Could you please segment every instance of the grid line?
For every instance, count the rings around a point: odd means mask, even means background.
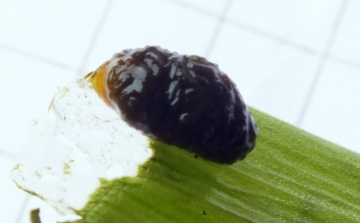
[[[203,14],[210,17],[217,17],[222,16],[218,14],[211,11],[195,5],[190,3],[185,2],[180,0],[171,0],[171,2],[177,4],[182,7],[193,11],[200,14]],[[169,1],[167,0],[163,0],[167,2]]]
[[[213,34],[210,40],[209,44],[205,53],[205,57],[209,57],[214,47],[215,43],[218,38],[219,34],[220,33],[222,28],[227,14],[229,10],[231,3],[232,5],[232,0],[227,0],[224,5],[224,7],[220,17],[219,18]]]
[[[33,53],[15,48],[10,46],[4,45],[0,43],[0,50],[3,50],[10,53],[15,54],[19,56],[34,60],[60,68],[71,71],[77,71],[77,69],[73,67],[66,64],[62,63],[58,61],[52,60],[40,55],[37,55]]]
[[[317,55],[319,56],[325,54],[305,45],[296,43],[292,41],[274,34],[240,22],[225,17],[223,22],[230,25],[235,26],[246,31],[255,34],[253,35],[261,36],[270,40],[295,49],[311,55]],[[82,75],[84,70],[84,66],[88,60],[88,56],[85,56],[81,65],[79,69],[57,61],[48,59],[48,58],[15,48],[0,43],[0,50],[2,50],[19,55],[23,57],[32,59],[37,61],[55,66],[64,69],[78,73]],[[210,17],[222,17],[210,11],[188,3],[178,0],[173,0],[171,1],[183,7],[200,13]],[[328,54],[326,59],[348,66],[350,66],[356,69],[360,69],[360,60],[359,62],[343,58],[333,55]],[[92,40],[87,52],[85,55],[89,55],[94,48],[91,47],[97,38],[94,37]],[[97,29],[97,34],[99,31]]]
[[[299,51],[309,54],[309,55],[322,56],[324,55],[324,52],[320,52],[306,45],[297,43],[272,33],[255,27],[235,20],[224,16],[224,23],[238,28],[251,33],[255,35],[263,37],[278,43],[292,48]],[[178,0],[173,0],[171,1],[183,7],[200,13],[210,17],[222,17],[217,14],[205,9],[203,9],[190,3],[188,3]],[[360,60],[359,62],[343,58],[333,55],[328,54],[326,59],[345,65],[350,66],[357,69],[360,69]]]
[[[93,50],[102,28],[102,27],[106,20],[108,12],[110,11],[110,7],[112,6],[113,0],[108,0],[108,1],[96,27],[94,31],[94,33],[90,41],[89,46],[86,51],[82,62],[79,67],[78,74],[79,75],[84,75],[84,68]]]
[[[270,40],[274,42],[276,42],[282,45],[286,45],[300,51],[302,51],[309,54],[315,54],[313,55],[320,54],[320,53],[316,50],[303,44],[296,43],[292,41],[267,31],[246,24],[235,20],[230,18],[227,18],[225,22],[228,24],[241,29],[248,32],[258,36],[260,36]]]
[[[330,55],[329,54],[328,60],[330,60],[338,63],[341,64],[357,69],[359,69],[360,71],[360,63],[357,62],[352,60],[346,59],[343,58]]]
[[[300,127],[306,115],[316,89],[319,83],[319,81],[322,75],[325,65],[328,60],[329,54],[337,33],[338,33],[339,27],[345,11],[347,3],[348,0],[343,0],[337,15],[331,31],[330,35],[326,44],[325,50],[322,56],[317,69],[316,71],[308,92],[305,98],[305,101],[300,112],[298,120],[296,123],[297,126]]]
[[[30,199],[30,194],[26,194],[26,198],[25,196],[24,201],[20,208],[19,213],[15,222],[16,223],[23,223],[21,222],[22,220],[22,216],[25,216],[22,214],[25,214],[25,211]]]
[[[15,154],[11,153],[0,150],[0,156],[3,156],[9,158],[14,159],[18,156]]]

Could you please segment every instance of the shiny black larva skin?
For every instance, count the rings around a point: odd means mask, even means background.
[[[112,66],[109,71],[107,82],[109,91],[109,97],[112,103],[116,104],[122,117],[128,124],[141,131],[151,138],[192,151],[197,155],[216,162],[230,164],[239,159],[243,159],[254,148],[257,131],[257,127],[252,117],[235,85],[226,74],[220,71],[217,65],[208,61],[204,58],[196,56],[188,56],[170,52],[159,47],[149,46],[144,48],[125,50],[115,55],[112,59]]]

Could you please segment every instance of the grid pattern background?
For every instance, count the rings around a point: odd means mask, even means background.
[[[159,45],[170,50],[185,54],[195,54],[207,57],[211,61],[218,63],[221,69],[235,81],[247,104],[326,139],[360,153],[360,0],[166,0],[133,0],[73,1],[67,0],[55,3],[50,1],[0,0],[0,68],[1,72],[0,119],[0,215],[3,223],[27,223],[29,210],[40,206],[44,222],[52,222],[54,211],[38,199],[30,196],[18,189],[9,178],[9,174],[16,160],[17,153],[26,139],[28,122],[32,118],[41,117],[57,87],[64,85],[68,82],[93,70],[121,49],[142,47],[146,45]]]

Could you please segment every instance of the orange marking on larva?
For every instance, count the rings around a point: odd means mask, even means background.
[[[85,76],[87,77],[84,78],[90,78],[90,81],[93,87],[99,96],[108,106],[112,107],[112,105],[108,96],[108,94],[106,90],[107,80],[107,71],[109,63],[110,62],[105,62],[105,63],[93,72]]]

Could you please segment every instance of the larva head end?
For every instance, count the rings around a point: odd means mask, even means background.
[[[92,85],[92,86],[99,96],[108,106],[112,107],[112,105],[109,99],[107,89],[107,75],[109,62],[107,61],[94,71],[87,74],[84,78],[84,79],[89,81]]]

